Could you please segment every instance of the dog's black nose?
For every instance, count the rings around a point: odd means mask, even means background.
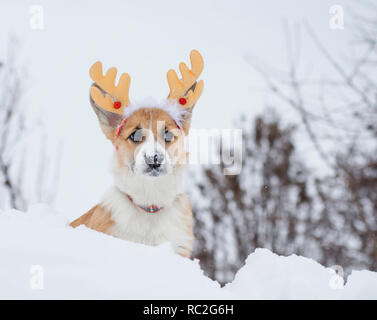
[[[160,167],[161,163],[159,162],[159,158],[157,154],[156,153],[153,157],[153,163],[150,163],[148,164],[151,169],[156,169]]]
[[[149,156],[145,155],[145,161],[151,170],[152,169],[156,169],[160,167],[163,160],[163,156],[161,154],[157,153],[152,156]]]

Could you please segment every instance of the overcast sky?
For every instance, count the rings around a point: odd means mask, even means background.
[[[27,70],[27,89],[24,93],[24,104],[35,113],[42,112],[50,136],[63,142],[64,149],[56,208],[71,218],[83,213],[98,202],[102,194],[111,181],[108,168],[110,155],[113,150],[100,131],[97,120],[88,102],[88,90],[91,82],[88,73],[90,65],[97,60],[102,60],[105,67],[116,66],[121,71],[131,74],[130,98],[135,100],[150,96],[158,98],[167,97],[168,91],[165,73],[171,68],[177,69],[179,62],[188,60],[190,50],[195,48],[201,52],[205,61],[205,68],[201,78],[206,82],[204,92],[194,112],[193,128],[230,128],[241,111],[251,115],[262,111],[268,101],[263,81],[246,60],[245,56],[253,57],[280,70],[286,70],[286,42],[283,29],[284,21],[292,26],[308,22],[328,48],[334,52],[342,53],[349,36],[347,29],[347,11],[345,6],[345,30],[334,30],[329,27],[330,7],[336,4],[344,5],[344,1],[313,0],[215,1],[145,1],[20,1],[2,0],[0,4],[0,59],[4,56],[10,34],[16,36],[20,41],[19,54],[20,62]],[[319,54],[309,42],[303,41],[301,53],[302,68],[308,72],[326,72],[328,66],[324,65]],[[38,31],[30,27],[32,5],[40,5],[43,10],[44,28]],[[288,117],[294,117],[293,113],[282,106],[281,112]]]

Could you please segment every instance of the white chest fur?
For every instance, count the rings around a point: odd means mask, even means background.
[[[169,205],[159,212],[154,214],[145,212],[135,206],[117,187],[113,187],[106,192],[101,205],[110,212],[114,223],[111,234],[115,237],[149,245],[158,245],[168,241],[177,253],[182,253],[190,247],[190,235],[187,226],[184,222],[184,219],[180,201],[178,200]]]

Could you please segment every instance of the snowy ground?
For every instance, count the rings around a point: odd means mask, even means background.
[[[339,289],[343,281],[331,271],[314,261],[303,257],[293,256],[286,257],[278,256],[265,249],[258,249],[248,257],[246,264],[237,274],[234,281],[222,288],[217,283],[204,276],[198,262],[183,258],[174,254],[168,244],[157,247],[150,247],[117,239],[83,227],[76,229],[70,228],[65,217],[40,204],[33,207],[26,213],[13,210],[0,213],[0,298],[29,298],[34,299],[81,298],[160,299],[310,299],[377,299],[377,273],[368,271],[355,271],[349,276],[344,288]]]

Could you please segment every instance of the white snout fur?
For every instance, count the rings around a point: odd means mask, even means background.
[[[147,175],[148,165],[145,158],[148,157],[153,158],[154,154],[159,154],[163,156],[161,163],[160,171],[160,175],[170,174],[173,170],[172,165],[172,160],[169,155],[165,148],[156,138],[151,130],[147,130],[146,134],[146,138],[144,142],[135,150],[134,159],[133,170],[135,174],[140,175]]]

